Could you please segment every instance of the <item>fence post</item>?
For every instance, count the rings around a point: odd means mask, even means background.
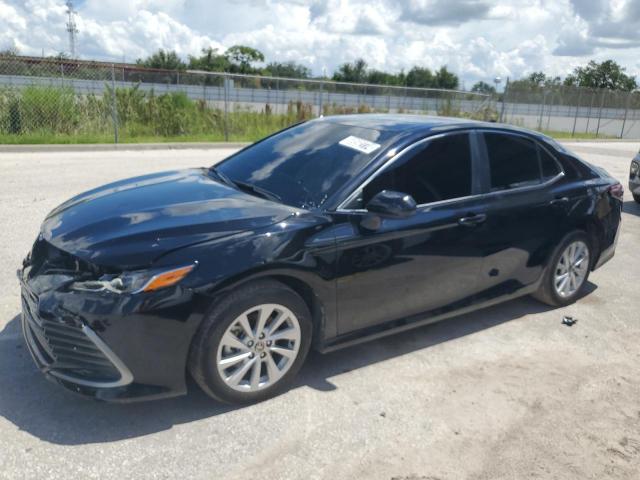
[[[323,95],[324,79],[322,79],[320,83],[319,106],[319,115],[320,117],[323,116]]]
[[[114,130],[114,143],[117,144],[119,143],[119,130],[118,122],[117,101],[116,96],[115,73],[115,66],[113,63],[112,66],[112,115]]]
[[[504,88],[503,94],[501,108],[499,119],[499,123],[503,123],[504,114],[505,108],[505,104],[507,100],[507,97],[509,89],[509,78],[508,76],[505,85],[505,90]]]
[[[555,100],[555,93],[553,90],[550,92],[551,96],[548,108],[546,130],[550,132],[550,120],[552,111],[555,104],[554,102]]]
[[[591,123],[591,111],[593,108],[593,101],[595,97],[596,94],[592,90],[591,95],[591,102],[589,105],[589,110],[587,113],[587,125],[584,130],[585,134],[589,133],[589,123]]]
[[[628,92],[625,106],[625,110],[623,122],[621,131],[620,136],[621,139],[624,138],[624,131],[627,119],[629,107],[630,99],[631,99],[632,91]]]
[[[224,95],[224,137],[227,142],[229,138],[228,131],[228,87],[229,81],[227,75],[223,75]]]
[[[578,89],[579,93],[577,102],[576,109],[572,131],[572,139],[575,135],[577,121],[580,105],[581,95],[582,89],[578,87]]]
[[[604,103],[605,95],[607,91],[606,89],[603,89],[601,100],[601,103],[599,111],[597,126],[595,138],[597,139],[598,138],[600,125],[602,115],[602,111]]]
[[[538,124],[538,130],[541,130],[542,128],[542,122],[546,100],[547,93],[545,90],[543,93],[543,101],[541,106],[539,119]]]
[[[512,124],[516,118],[517,119],[516,113],[520,113],[519,110],[518,104],[519,106],[518,100],[519,102],[518,94],[517,90],[514,92],[509,92],[509,95],[513,97],[510,102],[512,106],[511,109],[511,114],[510,116]],[[527,107],[527,114],[529,113],[528,108],[528,104]]]

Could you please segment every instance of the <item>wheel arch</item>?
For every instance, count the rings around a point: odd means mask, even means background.
[[[590,270],[593,270],[601,254],[604,233],[604,229],[593,217],[588,217],[581,222],[575,225],[576,229],[583,231],[587,235],[591,249]]]
[[[256,281],[263,280],[273,280],[283,284],[299,295],[305,303],[310,312],[313,325],[312,345],[319,348],[326,338],[337,328],[335,314],[335,287],[332,280],[324,280],[308,272],[288,269],[266,269],[237,275],[224,281],[207,291],[206,295],[210,300],[210,309],[214,306],[217,300],[223,297],[225,293]]]

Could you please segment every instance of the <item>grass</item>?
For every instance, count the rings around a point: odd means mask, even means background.
[[[14,135],[0,134],[0,144],[14,145],[45,144],[109,144],[114,143],[114,137],[113,133],[107,134],[90,134],[70,135],[43,133],[42,134],[32,133],[33,134]],[[223,135],[217,134],[194,134],[192,135],[170,136],[138,135],[122,135],[119,139],[119,143],[127,144],[144,143],[198,142],[221,142],[225,141]],[[246,137],[232,138],[230,137],[229,141],[254,141],[262,137],[252,138]]]
[[[91,95],[81,96],[66,88],[30,86],[22,90],[8,89],[0,90],[0,144],[69,144],[114,143],[113,120],[114,106],[117,112],[120,143],[179,142],[255,141],[292,124],[312,117],[312,105],[295,102],[289,102],[286,112],[274,113],[267,103],[260,112],[239,108],[227,113],[204,102],[191,100],[183,92],[157,95],[153,92],[142,91],[137,87],[112,90],[107,86],[102,96]]]
[[[141,90],[137,87],[112,90],[107,84],[102,95],[77,95],[69,88],[31,86],[21,90],[8,88],[0,90],[0,144],[114,144],[112,113],[116,105],[119,125],[119,143],[220,142],[225,141],[252,142],[290,125],[313,117],[313,105],[297,102],[290,102],[285,113],[273,113],[271,105],[265,104],[260,112],[243,109],[237,109],[227,113],[204,102],[191,100],[183,93],[157,94]],[[487,119],[497,117],[496,109],[488,108],[472,113],[461,111],[455,102],[448,100],[441,104],[438,115]],[[334,104],[325,104],[323,114],[328,115],[373,112],[371,108],[364,104],[352,108]],[[543,131],[548,135],[560,139],[590,139],[615,137],[578,132],[573,138],[569,132]]]
[[[11,134],[0,134],[0,145],[61,144],[108,144],[115,143],[114,133],[104,134],[85,133],[81,134],[55,134],[43,132],[44,133],[28,133],[19,135]],[[125,132],[121,132],[118,139],[118,143],[128,144],[143,143],[170,143],[175,142],[179,143],[200,142],[226,142],[224,134],[219,132],[161,136],[150,134],[129,134]],[[228,135],[228,142],[254,142],[284,127],[270,129],[266,128]]]
[[[34,132],[17,135],[13,134],[0,134],[0,144],[12,145],[47,144],[107,144],[114,143],[114,137],[113,133],[104,134],[94,133],[68,134],[45,132]],[[131,133],[124,131],[119,135],[119,143],[127,144],[144,143],[165,143],[178,142],[182,143],[195,142],[225,142],[224,132],[199,133],[178,135],[159,135],[139,133]],[[230,132],[228,141],[235,142],[254,142],[285,126],[264,125],[266,126],[236,133]],[[600,134],[596,137],[594,133],[577,132],[572,138],[571,133],[554,131],[542,131],[547,135],[560,140],[583,139],[615,139],[615,137]]]
[[[540,132],[553,138],[562,140],[581,139],[585,139],[589,140],[596,139],[615,139],[619,137],[607,135],[601,133],[596,136],[596,134],[592,132],[577,132],[572,136],[571,132],[566,132],[552,131],[543,130]]]

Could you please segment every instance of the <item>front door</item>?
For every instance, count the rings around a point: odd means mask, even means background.
[[[351,203],[336,214],[336,222],[344,221],[346,226],[337,241],[338,257],[337,303],[339,320],[338,333],[343,334],[385,322],[433,311],[446,311],[470,303],[478,287],[478,277],[482,264],[482,255],[474,239],[484,227],[485,213],[479,210],[481,198],[475,196],[474,170],[470,134],[458,133],[431,138],[405,153],[361,189]],[[366,222],[361,224],[367,214],[363,207],[374,195],[385,189],[411,194],[419,205],[416,214],[404,219],[382,219],[378,227],[372,230]]]

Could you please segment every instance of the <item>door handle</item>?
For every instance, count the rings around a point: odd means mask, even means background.
[[[469,216],[463,217],[458,219],[458,224],[462,226],[467,226],[471,227],[482,223],[486,220],[487,216],[486,214],[475,214]]]
[[[565,204],[569,202],[569,198],[565,196],[563,197],[558,197],[554,199],[549,202],[550,205],[556,205]]]

